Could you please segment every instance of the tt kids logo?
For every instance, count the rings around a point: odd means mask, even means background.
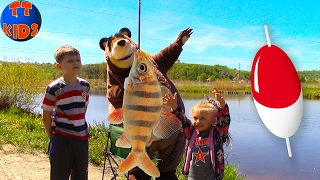
[[[1,15],[1,27],[5,35],[11,39],[17,41],[26,41],[31,39],[35,36],[36,36],[40,29],[41,25],[41,17],[40,13],[36,7],[36,6],[31,3],[32,2],[24,1],[15,1],[11,3],[3,10],[3,11]]]

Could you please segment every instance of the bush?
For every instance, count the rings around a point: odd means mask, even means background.
[[[1,83],[0,92],[0,110],[5,109],[9,109],[12,107],[18,107],[19,109],[23,109],[29,111],[33,110],[37,102],[37,98],[40,92],[44,90],[40,87],[44,87],[44,82],[42,78],[42,70],[37,66],[33,64],[26,64],[14,62],[5,62],[0,65],[0,85]]]

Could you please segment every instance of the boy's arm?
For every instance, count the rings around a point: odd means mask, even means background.
[[[46,133],[49,139],[51,138],[52,132],[52,118],[51,120],[52,111],[43,110],[42,117],[42,118],[44,125]]]
[[[88,91],[85,104],[84,111],[84,115],[86,115],[87,110],[89,102],[89,95],[90,89],[90,85],[88,82]]]
[[[90,89],[90,85],[88,82],[88,91],[85,104],[84,111],[85,116],[86,115],[87,109],[89,102],[89,95]]]
[[[56,98],[54,87],[53,90],[51,87],[47,86],[45,95],[41,105],[42,110],[43,108],[42,118],[44,125],[45,131],[49,139],[51,138],[52,132],[52,113],[54,109]]]
[[[87,104],[84,108],[84,114],[86,114],[88,105]]]

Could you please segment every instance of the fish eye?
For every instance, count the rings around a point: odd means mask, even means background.
[[[141,73],[146,73],[148,69],[146,64],[142,63],[140,63],[137,68],[139,69],[137,70]]]

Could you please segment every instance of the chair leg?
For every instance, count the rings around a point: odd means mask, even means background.
[[[115,160],[112,156],[110,152],[107,152],[107,155],[108,159],[112,172],[114,176],[114,177],[118,176],[117,172],[113,169],[110,158],[112,159],[115,164],[119,167],[119,166]]]
[[[110,136],[110,132],[108,132],[106,145],[104,153],[104,165],[103,169],[102,180],[104,179],[105,168],[106,164],[106,162],[107,158],[110,165],[113,175],[112,179],[110,180],[116,180],[116,178],[118,175],[114,168],[113,170],[112,164],[111,161],[112,160],[117,166],[118,167],[119,167],[118,163],[116,161],[112,156],[112,153],[108,151],[109,140]],[[125,177],[128,178],[128,175],[125,174]]]
[[[118,163],[116,161],[113,157],[111,152],[108,149],[109,143],[111,132],[109,131],[107,135],[107,140],[104,153],[104,165],[103,169],[102,180],[104,179],[104,176],[106,163],[107,157],[108,159],[108,161],[110,165],[113,175],[114,176],[110,179],[112,180],[116,180],[116,178],[118,175],[115,169],[114,170],[112,166],[111,159],[117,166],[118,167],[119,167]],[[129,172],[127,175],[125,173],[124,175],[127,179],[129,175]]]
[[[108,149],[110,134],[111,132],[109,131],[107,135],[107,140],[104,153],[104,165],[103,169],[102,180],[104,179],[105,168],[106,162],[107,157],[108,157],[109,163],[111,167],[112,171],[114,175],[115,178],[114,169],[113,171],[111,163],[109,159]]]

